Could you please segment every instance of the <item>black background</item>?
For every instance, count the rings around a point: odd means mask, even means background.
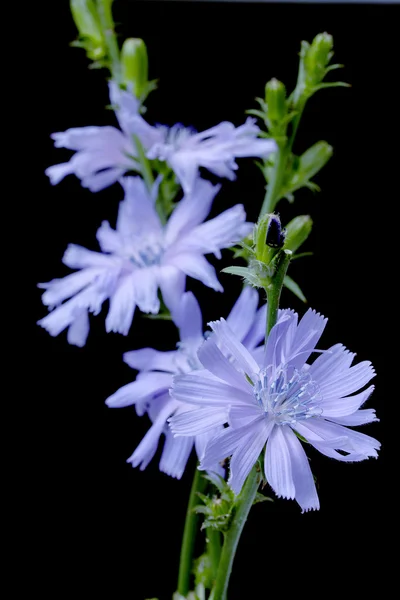
[[[70,127],[113,123],[113,114],[103,108],[108,102],[104,72],[88,71],[84,52],[68,46],[76,36],[67,1],[41,3],[36,9],[35,52],[40,65],[31,84],[36,100],[33,117],[34,147],[30,184],[34,194],[24,206],[31,237],[22,302],[34,351],[29,353],[30,373],[27,412],[32,441],[25,443],[23,464],[34,468],[21,472],[25,498],[24,511],[31,526],[23,540],[32,566],[30,584],[45,597],[58,597],[59,591],[93,598],[109,589],[110,598],[140,600],[153,597],[166,600],[175,589],[181,533],[194,462],[179,482],[158,472],[157,459],[142,473],[125,463],[148,428],[147,417],[139,419],[133,409],[108,410],[103,400],[135,375],[120,359],[124,351],[149,346],[169,350],[177,340],[173,325],[136,316],[129,337],[104,333],[104,313],[92,319],[89,339],[84,349],[68,346],[64,333],[55,339],[34,324],[45,314],[36,284],[68,273],[60,259],[70,241],[96,250],[95,232],[104,218],[114,223],[121,190],[117,185],[93,195],[72,176],[52,188],[42,171],[48,166],[68,159],[69,152],[53,149],[50,134]],[[122,39],[129,36],[142,37],[148,45],[151,78],[160,78],[159,89],[149,97],[147,119],[171,125],[177,121],[203,130],[225,119],[241,125],[245,110],[255,106],[254,98],[263,94],[265,82],[275,75],[291,89],[295,83],[300,42],[326,30],[335,37],[335,62],[345,63],[345,69],[334,72],[353,86],[320,92],[308,103],[294,149],[299,153],[321,138],[334,145],[334,156],[317,179],[323,191],[317,195],[302,190],[293,207],[282,201],[279,212],[285,222],[294,214],[311,213],[316,226],[306,248],[315,250],[315,256],[294,264],[291,273],[301,284],[311,306],[330,318],[321,347],[341,342],[357,353],[358,360],[370,359],[377,369],[376,390],[368,406],[376,406],[381,422],[363,429],[384,441],[385,366],[382,321],[388,326],[381,272],[386,263],[384,247],[390,227],[382,213],[383,203],[391,200],[387,162],[392,143],[390,116],[396,105],[387,99],[393,93],[398,63],[396,33],[397,7],[379,6],[140,2],[115,0],[115,16]],[[283,500],[254,507],[241,540],[228,599],[266,598],[277,593],[322,594],[365,589],[373,572],[374,579],[384,576],[387,487],[384,476],[384,448],[379,459],[348,466],[310,452],[321,503],[321,512],[302,515],[297,503]],[[250,220],[256,218],[263,195],[263,178],[251,160],[241,160],[237,183],[225,182],[213,208],[213,216],[234,203],[244,202]],[[202,303],[204,322],[227,315],[240,290],[240,280],[221,274],[226,294],[218,294],[189,279],[188,284]],[[305,307],[286,291],[281,303],[302,312]],[[216,268],[229,265],[228,252]]]

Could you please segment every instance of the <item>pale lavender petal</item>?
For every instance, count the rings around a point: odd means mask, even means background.
[[[142,348],[142,349],[131,351],[124,353],[123,358],[124,362],[134,369],[138,370],[149,371],[153,370],[158,371],[164,371],[172,373],[176,372],[176,351],[170,351],[164,352],[156,350],[152,348]],[[172,375],[171,377],[171,386],[172,384]]]
[[[155,208],[154,198],[150,195],[142,178],[138,177],[123,177],[121,183],[125,192],[124,200],[120,202],[116,229],[120,234],[129,238],[131,236],[142,236],[150,234],[162,236],[162,228],[159,217]]]
[[[266,330],[266,324],[267,304],[264,304],[257,312],[250,330],[246,336],[241,342],[250,350],[257,347],[261,342],[264,342]]]
[[[359,462],[364,460],[367,458],[365,455],[353,452],[345,455],[341,454],[334,449],[336,448],[341,449],[348,444],[348,439],[344,437],[340,438],[337,438],[333,440],[328,440],[320,441],[310,440],[310,444],[323,455],[333,458],[342,462]]]
[[[295,498],[304,513],[310,510],[318,510],[320,506],[313,476],[310,467],[308,459],[300,442],[292,430],[288,427],[284,427],[283,432],[289,453],[292,471],[292,477],[295,488]]]
[[[106,188],[119,181],[122,176],[126,171],[129,168],[127,164],[125,168],[109,168],[93,174],[82,177],[82,182],[81,180],[82,187],[86,188],[95,193],[96,192]]]
[[[198,176],[198,164],[195,157],[186,152],[177,152],[171,156],[168,161],[182,187],[182,188],[186,196],[192,193]],[[150,152],[146,156],[151,157]]]
[[[101,267],[109,269],[119,264],[120,260],[117,258],[97,252],[91,251],[81,246],[74,244],[69,244],[65,252],[62,260],[65,265],[71,268],[80,269],[90,267]]]
[[[229,408],[228,423],[231,427],[236,428],[240,428],[248,424],[257,419],[261,416],[265,417],[265,412],[261,407],[254,403],[246,404],[234,405]]]
[[[239,494],[245,481],[253,466],[257,461],[266,442],[274,426],[274,421],[262,418],[257,422],[253,422],[242,430],[247,430],[239,444],[233,453],[230,462],[230,474],[228,482],[235,494]]]
[[[170,257],[166,256],[165,259],[167,263],[179,269],[184,273],[189,276],[199,280],[205,285],[217,291],[222,292],[223,289],[216,276],[215,270],[201,254],[189,253],[181,253]]]
[[[341,449],[346,452],[353,452],[362,454],[366,457],[377,457],[377,451],[381,444],[375,439],[365,434],[353,430],[338,424],[321,419],[310,419],[305,422],[296,424],[296,430],[311,443],[314,441],[328,441],[337,438],[345,438],[349,441]]]
[[[289,364],[295,368],[300,369],[307,360],[318,342],[323,332],[328,320],[310,308],[300,321],[296,329],[293,340],[289,348],[286,349],[286,358],[285,362]]]
[[[350,415],[342,417],[330,417],[327,419],[337,423],[346,426],[350,427],[369,423],[379,421],[379,420],[376,416],[375,409],[362,409],[364,410],[359,410]]]
[[[55,148],[65,148],[76,151],[87,151],[85,150],[97,151],[103,146],[117,147],[118,148],[123,147],[125,143],[125,138],[121,132],[114,127],[110,126],[96,127],[98,126],[89,126],[78,128],[71,128],[63,132],[52,133],[51,137],[54,141]]]
[[[211,208],[212,203],[221,186],[214,186],[209,182],[202,179],[198,178],[192,193],[184,196],[172,213],[169,219],[166,227],[165,236],[166,243],[169,245],[174,242],[177,238],[205,220]]]
[[[174,438],[168,430],[165,435],[165,442],[159,466],[160,470],[170,476],[179,479],[182,477],[184,471],[194,444],[194,439],[190,437],[184,437]]]
[[[242,239],[243,235],[242,225],[245,223],[246,216],[243,205],[237,205],[220,214],[216,217],[196,227],[176,242],[176,246],[180,252],[200,252],[204,254],[213,253],[219,258],[221,257],[220,250],[231,246]],[[247,227],[246,232],[248,231],[249,227]]]
[[[334,378],[350,367],[355,354],[351,353],[341,344],[336,344],[318,357],[316,359],[310,367],[309,372],[314,381],[323,381],[329,384],[332,378]]]
[[[233,307],[229,315],[226,319],[226,322],[230,328],[240,341],[247,347],[249,347],[243,342],[253,326],[257,310],[259,298],[257,290],[249,287],[245,287]],[[265,335],[265,321],[263,331]]]
[[[237,363],[243,371],[245,373],[251,377],[251,373],[259,373],[259,367],[257,363],[253,358],[250,353],[236,338],[236,337],[224,319],[220,319],[219,321],[210,322],[209,325],[217,336],[218,340],[222,344],[222,349],[227,350],[237,362]]]
[[[160,436],[164,432],[167,420],[174,408],[174,403],[166,402],[160,410],[156,419],[151,427],[127,462],[131,463],[133,467],[140,466],[140,470],[144,470],[152,459],[157,449]]]
[[[287,311],[281,313],[277,322],[272,328],[268,337],[265,349],[265,365],[266,367],[270,365],[275,369],[285,362],[285,357],[284,353],[287,343],[286,334],[293,336],[297,322],[297,314],[293,312]]]
[[[110,299],[110,307],[105,323],[107,332],[116,332],[127,335],[131,326],[135,309],[135,294],[134,283],[132,275],[127,275],[124,277],[119,279],[117,286]]]
[[[249,394],[252,394],[252,386],[241,373],[236,370],[231,362],[226,358],[218,347],[214,336],[212,336],[203,343],[198,352],[198,357],[203,366],[210,372],[223,381]]]
[[[320,387],[320,392],[325,401],[334,400],[334,399],[349,395],[363,387],[375,376],[375,372],[370,362],[368,361],[363,361],[348,369],[336,372],[336,376],[332,375],[328,380],[324,379],[323,381],[316,379],[316,380]]]
[[[158,281],[164,303],[172,314],[177,308],[185,288],[186,276],[178,267],[170,265],[162,264],[158,271]]]
[[[173,318],[175,323],[179,329],[180,333],[180,338],[182,342],[187,342],[191,340],[203,340],[203,330],[201,309],[195,297],[192,292],[185,292],[182,296],[177,309],[173,314]]]
[[[195,440],[195,447],[197,455],[199,462],[203,458],[206,448],[213,438],[217,436],[224,428],[220,425],[214,429],[210,429],[210,430],[202,434],[196,435]],[[219,463],[216,463],[215,467],[213,467],[212,471],[219,473],[224,476],[225,472]]]
[[[115,408],[129,406],[142,401],[162,392],[167,390],[171,382],[170,374],[155,372],[141,374],[143,375],[135,381],[122,387],[105,401],[108,407]]]
[[[189,407],[184,406],[179,410],[169,419],[170,428],[173,434],[177,436],[196,436],[207,432],[225,424],[228,419],[228,407],[210,407],[204,408],[194,407],[188,410]]]
[[[157,274],[154,269],[148,268],[146,269],[139,269],[133,272],[132,276],[135,294],[135,301],[140,310],[145,313],[158,314],[160,307],[160,302],[158,296],[158,287]]]
[[[80,315],[83,309],[87,309],[91,310],[96,298],[98,303],[104,302],[104,297],[99,296],[93,288],[93,285],[79,293],[71,299],[57,307],[42,319],[36,323],[45,329],[46,329],[51,336],[56,336],[73,323],[76,318]]]
[[[42,296],[42,302],[47,306],[56,306],[68,298],[73,296],[95,280],[98,275],[102,272],[103,268],[88,268],[75,273],[73,273],[61,279],[55,279],[49,282],[37,285],[39,288],[46,289]]]
[[[358,394],[342,398],[326,399],[323,395],[320,405],[323,410],[323,417],[327,418],[347,416],[353,413],[361,407],[367,400],[374,390],[374,386],[370,386],[369,388]]]
[[[103,221],[99,229],[97,230],[96,237],[99,243],[102,252],[109,253],[120,253],[123,249],[123,242],[122,238],[116,230],[112,229],[108,221]]]
[[[56,185],[66,176],[73,173],[74,171],[73,165],[69,162],[65,163],[62,163],[48,167],[45,171],[46,176],[48,176],[52,185]]]
[[[241,390],[220,381],[201,377],[195,374],[190,374],[175,377],[171,392],[171,395],[177,400],[191,404],[196,404],[203,406],[228,407],[233,404],[246,404],[254,402],[252,394]]]
[[[265,472],[265,476],[268,482],[275,492],[277,496],[289,499],[294,499],[296,491],[293,479],[291,459],[289,448],[284,434],[283,427],[276,426],[270,434],[266,449],[264,462]]]
[[[226,428],[214,437],[207,445],[201,461],[200,468],[202,470],[212,470],[214,465],[231,456],[236,449],[243,441],[249,437],[249,425],[238,429],[234,429],[230,427]],[[258,423],[264,420],[261,416]]]
[[[68,343],[82,348],[85,344],[88,336],[90,326],[89,322],[89,318],[87,310],[82,310],[79,315],[76,316],[74,320],[71,324],[68,329],[67,336]]]

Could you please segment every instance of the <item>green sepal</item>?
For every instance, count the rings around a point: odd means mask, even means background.
[[[286,275],[283,283],[285,287],[289,290],[298,298],[303,302],[306,304],[307,300],[302,291],[300,287],[290,276]]]
[[[253,502],[253,505],[256,504],[264,502],[274,502],[273,498],[266,496],[263,494],[259,492],[258,491]]]

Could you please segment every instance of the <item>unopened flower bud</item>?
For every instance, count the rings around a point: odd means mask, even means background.
[[[308,237],[311,232],[312,226],[312,220],[310,216],[306,215],[296,216],[292,221],[290,221],[286,228],[285,248],[290,250],[294,253],[305,241]]]
[[[268,109],[268,119],[273,122],[280,122],[285,117],[287,112],[286,99],[286,90],[284,84],[273,77],[266,85],[265,92],[265,98]]]
[[[306,81],[309,86],[317,86],[322,80],[326,73],[326,68],[332,56],[333,40],[332,36],[326,32],[317,35],[305,53],[304,60],[304,65],[306,73]]]
[[[70,0],[70,8],[76,26],[78,30],[79,36],[82,40],[81,46],[85,48],[89,57],[95,60],[104,56],[105,52],[105,43],[99,18],[94,0]]]
[[[301,178],[308,180],[312,178],[326,164],[333,154],[333,147],[324,141],[319,141],[312,146],[300,156],[299,161],[298,173]]]
[[[282,248],[285,242],[286,232],[282,227],[280,219],[278,215],[274,214],[270,214],[267,226],[266,233],[265,242],[269,247],[276,248]]]
[[[145,91],[148,83],[148,62],[147,49],[143,40],[138,38],[127,38],[122,47],[121,53],[122,75],[122,79],[125,84],[132,87],[133,92],[137,98],[140,98]]]

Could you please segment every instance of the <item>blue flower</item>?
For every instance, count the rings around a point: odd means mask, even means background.
[[[292,311],[280,311],[278,323],[272,329],[265,347],[255,359],[244,346],[224,319],[210,324],[215,335],[203,343],[197,356],[206,371],[175,377],[171,394],[175,400],[199,406],[194,410],[173,417],[170,422],[173,433],[180,435],[200,435],[208,431],[207,412],[220,408],[222,414],[229,410],[228,425],[208,443],[201,464],[201,469],[208,469],[219,461],[231,456],[229,483],[235,493],[239,493],[248,474],[265,449],[264,465],[265,477],[278,496],[296,500],[304,511],[319,509],[319,501],[308,460],[299,439],[299,435],[324,455],[345,462],[359,461],[376,456],[380,445],[374,438],[348,428],[377,420],[373,409],[359,410],[375,388],[371,387],[359,392],[374,377],[374,369],[368,361],[351,366],[354,356],[339,343],[320,355],[311,365],[306,362],[314,350],[326,324],[326,319],[310,309],[298,323],[298,314]]]
[[[142,312],[158,314],[160,305],[157,291],[160,287],[165,304],[173,310],[184,291],[186,274],[217,291],[223,291],[214,269],[205,259],[204,254],[213,253],[219,257],[221,249],[228,247],[248,234],[252,225],[245,222],[245,213],[242,205],[237,205],[204,223],[219,187],[199,179],[192,194],[183,198],[174,210],[165,226],[162,225],[155,209],[155,192],[151,198],[141,177],[122,179],[126,197],[120,204],[116,229],[111,229],[109,222],[104,221],[96,234],[102,252],[94,252],[74,244],[69,245],[63,259],[64,264],[80,271],[38,286],[46,290],[42,297],[43,303],[51,309],[50,313],[38,322],[54,337],[68,327],[68,342],[80,346],[85,344],[89,330],[88,312],[98,314],[104,301],[110,299],[110,306],[106,321],[106,330],[127,334],[130,328],[136,305]]]
[[[168,418],[184,409],[186,415],[189,407],[170,396],[169,391],[175,374],[192,372],[202,368],[197,357],[197,352],[204,340],[200,307],[192,293],[185,292],[174,314],[175,321],[180,331],[180,340],[177,351],[161,352],[151,348],[147,348],[125,353],[124,360],[129,366],[140,371],[135,381],[122,387],[105,402],[112,408],[134,405],[139,416],[147,412],[153,424],[128,461],[135,467],[139,465],[142,471],[149,464],[157,449],[161,434],[166,435],[160,463],[160,470],[179,479],[183,473],[192,448],[195,446],[197,454],[201,458],[207,443],[222,427],[227,418],[227,411],[216,408],[207,409],[208,430],[198,435],[182,437],[173,437],[167,424]],[[258,352],[257,347],[264,337],[265,307],[258,309],[258,294],[255,289],[245,288],[239,297],[230,314],[227,321],[239,340],[253,353]],[[217,462],[213,466],[213,470],[218,470]]]
[[[49,167],[46,171],[53,185],[58,184],[67,174],[75,174],[81,181],[83,186],[95,192],[115,183],[128,171],[141,172],[141,167],[137,159],[137,152],[133,135],[138,137],[149,158],[166,161],[174,171],[181,184],[185,194],[191,193],[198,175],[199,166],[203,166],[216,175],[234,180],[237,167],[235,157],[266,157],[277,149],[274,141],[257,138],[260,131],[253,119],[247,119],[246,123],[236,129],[232,123],[225,122],[198,134],[191,129],[176,125],[171,128],[163,126],[150,126],[139,113],[139,101],[128,91],[121,90],[115,83],[110,82],[110,99],[113,106],[121,129],[110,126],[73,128],[52,135],[56,147],[66,148],[76,152],[68,162]]]

